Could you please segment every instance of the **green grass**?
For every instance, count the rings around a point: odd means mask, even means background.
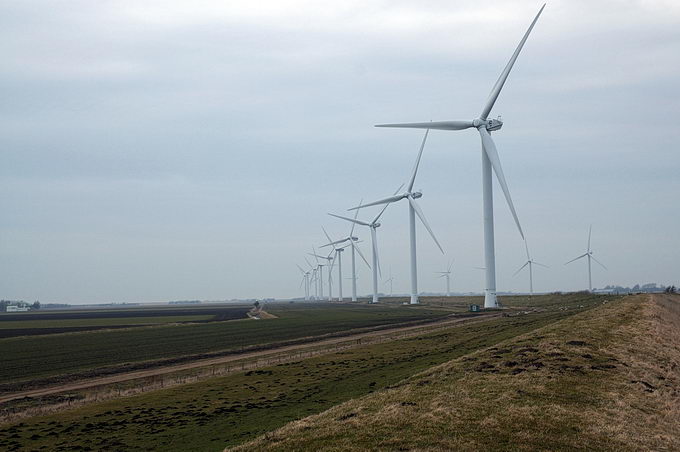
[[[35,418],[0,429],[0,446],[21,449],[73,450],[80,446],[94,449],[145,450],[221,450],[224,446],[239,444],[294,420],[325,410],[339,403],[394,385],[415,373],[557,321],[582,310],[574,309],[563,311],[553,309],[540,313],[502,318],[469,325],[463,325],[406,339],[353,349],[324,356],[209,380],[128,398],[104,402],[53,415]],[[592,308],[598,301],[594,298],[575,297],[561,300],[573,308],[579,303]]]
[[[11,383],[133,362],[176,357],[225,350],[233,350],[252,345],[270,343],[358,328],[425,319],[446,315],[446,311],[423,308],[355,305],[302,304],[280,305],[270,304],[266,309],[280,318],[259,321],[244,320],[198,324],[156,326],[117,331],[115,330],[53,335],[46,337],[39,336],[11,338],[0,340],[0,381]]]

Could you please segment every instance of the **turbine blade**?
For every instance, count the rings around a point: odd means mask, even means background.
[[[304,257],[305,260],[309,267],[313,269],[314,268],[306,257]]]
[[[525,249],[528,261],[532,260],[531,259],[528,248],[528,246],[526,238],[524,239]]]
[[[377,236],[375,228],[372,227],[371,230],[372,242],[373,252],[376,258],[376,261],[380,278],[382,278],[381,269],[379,261],[379,257],[377,243]]]
[[[391,124],[383,124],[377,125],[374,127],[393,128],[412,128],[425,129],[448,130],[463,130],[469,128],[474,127],[472,121],[440,121],[436,122],[407,123]]]
[[[591,250],[591,239],[592,227],[592,223],[589,228],[588,244],[587,251],[590,252]]]
[[[351,240],[356,223],[352,223],[350,233],[349,235],[350,239]],[[358,215],[358,210],[360,209],[357,209],[355,213],[354,220],[356,220]],[[359,205],[361,208],[361,206],[363,202],[363,197],[360,201]]]
[[[403,195],[395,195],[397,196],[392,196],[373,202],[365,204],[359,205],[359,206],[348,209],[348,211],[357,210],[362,209],[360,208],[366,207],[384,204],[388,204],[392,202],[398,201],[404,197]]]
[[[370,226],[370,224],[362,221],[338,215],[330,213],[328,213],[328,215],[349,221],[353,223],[358,224],[365,226]]]
[[[536,262],[537,261],[532,261],[533,264],[536,265],[546,268],[550,268],[550,267],[544,264]]]
[[[331,246],[342,243],[348,240],[349,240],[349,238],[345,238],[343,239],[339,239],[341,240],[334,241],[322,246],[322,247],[326,247]]]
[[[338,254],[336,251],[331,262],[329,271],[329,275],[332,274],[332,269],[333,271],[335,260],[336,262],[337,254]]]
[[[585,253],[565,263],[564,265],[566,265],[577,260],[587,256],[588,254],[589,253]]]
[[[491,111],[517,58],[534,26],[542,12],[545,6],[545,3],[540,9],[519,44],[494,86],[492,90],[481,114],[480,119],[486,119]]]
[[[608,270],[606,266],[600,262],[591,254],[591,258],[597,263],[601,266],[606,270]]]
[[[357,252],[366,264],[370,270],[371,267],[368,261],[361,251],[359,247],[354,243],[352,241],[352,245],[353,247]]]
[[[428,223],[420,207],[414,199],[410,196],[406,199],[408,199],[415,212],[425,227],[442,253],[444,254],[443,248],[441,246]]]
[[[422,155],[424,148],[430,129],[426,129],[426,131],[415,163],[409,183],[407,187],[407,193],[412,191],[416,176],[419,165]]]
[[[318,258],[325,259],[327,259],[327,257],[325,256],[309,253],[308,254],[315,257],[316,259],[317,257],[317,261],[318,263]]]
[[[387,203],[380,212],[375,218],[372,223],[372,224],[376,223],[385,211],[387,207],[388,207],[390,203]],[[399,187],[394,193],[395,196],[402,188],[403,188],[404,184],[402,183]]]
[[[453,262],[453,259],[450,263],[449,267],[448,268],[448,272],[449,274],[452,270]]]
[[[303,269],[297,264],[296,263],[297,268],[304,274],[305,273]]]
[[[329,243],[333,242],[333,241],[328,234],[324,227],[322,225],[322,229],[325,235],[328,240]]]
[[[504,175],[500,161],[495,144],[492,139],[491,136],[485,127],[479,127],[479,131],[482,141],[482,146],[492,165],[495,173],[500,184],[512,214],[521,236],[524,240],[524,235],[517,215],[514,207],[506,181]]]
[[[313,250],[313,254],[312,252],[311,255],[314,256],[317,263],[317,266],[319,262],[318,259],[318,255],[317,257],[316,252],[314,246],[312,246]],[[308,254],[310,254],[309,252]]]
[[[513,277],[515,276],[523,269],[529,264],[528,260],[524,265],[519,268],[513,275]]]

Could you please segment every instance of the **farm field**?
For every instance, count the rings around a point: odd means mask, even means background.
[[[353,329],[379,327],[400,323],[440,318],[449,314],[449,310],[402,306],[376,306],[341,304],[286,304],[268,305],[267,310],[278,318],[257,321],[246,319],[237,321],[163,325],[120,330],[112,330],[50,335],[48,340],[45,336],[29,336],[0,339],[0,346],[4,351],[0,358],[0,392],[12,391],[23,386],[21,382],[33,381],[33,385],[63,381],[62,375],[86,372],[85,377],[132,369],[136,365],[147,367],[155,360],[177,359],[220,352],[237,351],[247,347],[299,339],[306,337],[340,333]]]
[[[508,340],[600,305],[603,298],[589,295],[560,296],[557,303],[546,303],[550,308],[458,326],[401,340],[356,348],[326,355],[211,379],[202,382],[91,405],[48,416],[37,417],[0,428],[0,444],[11,450],[35,449],[66,450],[88,447],[94,450],[111,449],[142,450],[151,448],[167,450],[221,450],[224,446],[237,445],[284,425],[290,421],[320,412],[345,401],[390,387],[423,370]]]
[[[384,390],[346,402],[321,414],[291,423],[279,430],[265,434],[235,450],[454,450],[544,450],[548,444],[551,450],[680,450],[680,395],[677,391],[679,380],[677,369],[680,362],[680,296],[662,295],[630,296],[563,319],[545,327],[429,369]]]
[[[231,320],[246,318],[246,312],[253,306],[249,305],[223,305],[219,306],[205,306],[186,308],[166,307],[150,307],[77,310],[73,309],[51,312],[39,312],[0,314],[0,338],[36,335],[56,334],[71,332],[89,331],[99,329],[145,326],[176,323],[203,322]]]

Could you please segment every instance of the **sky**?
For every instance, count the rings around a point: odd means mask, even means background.
[[[408,178],[424,132],[417,130],[377,129],[373,124],[436,120],[472,120],[478,116],[492,86],[542,3],[533,1],[263,1],[257,2],[171,1],[6,1],[0,3],[0,298],[47,302],[88,303],[301,296],[299,270],[308,252],[325,243],[322,226],[335,238],[349,233],[349,224],[326,215],[329,211],[343,215],[352,206],[388,196]],[[550,0],[525,46],[491,114],[502,115],[504,127],[494,135],[509,188],[534,259],[551,267],[534,269],[535,291],[587,289],[587,268],[583,260],[564,266],[566,261],[584,252],[591,223],[594,255],[608,268],[593,267],[593,284],[680,283],[680,148],[680,3],[670,0]],[[481,150],[476,131],[431,131],[414,187],[424,194],[419,203],[445,251],[443,256],[419,223],[418,235],[419,290],[444,291],[444,281],[434,275],[453,261],[452,291],[481,292],[484,286],[482,227]],[[494,182],[498,291],[528,291],[528,274],[512,275],[526,261],[524,246],[498,184]],[[403,202],[389,206],[381,220],[378,237],[383,280],[393,275],[395,293],[409,292],[408,209]],[[363,263],[359,267],[359,294],[370,293],[371,271]],[[369,232],[358,228],[363,253],[370,258]],[[350,275],[348,253],[344,253],[344,278]],[[359,218],[369,219],[377,211],[366,208]]]

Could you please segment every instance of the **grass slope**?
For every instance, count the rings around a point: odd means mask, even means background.
[[[318,415],[295,422],[235,449],[238,450],[594,450],[680,450],[680,395],[678,391],[680,358],[680,297],[660,296],[629,297],[574,316],[506,342],[433,368],[390,388],[343,404]]]
[[[567,304],[573,309],[561,311],[556,309],[530,315],[501,318],[480,323],[460,326],[406,339],[347,350],[319,357],[177,387],[133,397],[100,403],[48,416],[38,417],[0,429],[0,446],[10,450],[32,450],[42,448],[53,450],[220,450],[227,444],[237,445],[284,425],[289,421],[317,413],[343,402],[384,388],[425,369],[542,327],[579,311],[572,308],[580,304],[591,306],[598,302],[598,297],[581,296],[561,297],[563,305]]]

